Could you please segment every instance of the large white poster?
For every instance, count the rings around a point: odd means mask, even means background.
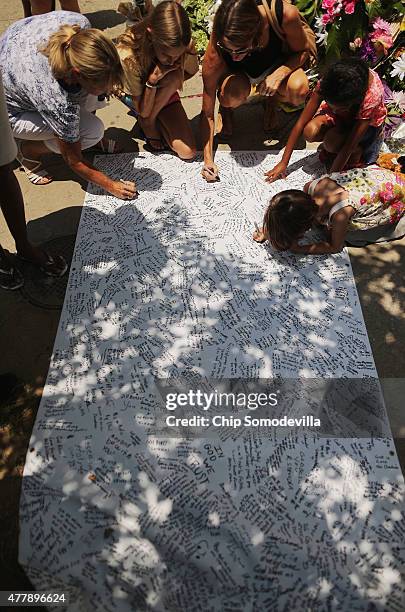
[[[348,255],[300,256],[276,252],[251,240],[255,222],[260,224],[270,196],[285,188],[299,188],[320,171],[315,156],[305,151],[294,154],[288,179],[267,185],[263,173],[273,165],[276,157],[256,152],[216,153],[222,180],[208,186],[200,176],[201,162],[185,163],[168,154],[123,155],[100,158],[98,163],[108,174],[138,182],[139,198],[123,202],[96,189],[86,197],[65,300],[46,385],[26,460],[21,506],[20,560],[37,588],[68,588],[71,595],[68,611],[248,612],[289,610],[400,611],[405,608],[404,586],[401,577],[405,555],[403,505],[404,485],[391,436],[378,439],[341,437],[326,439],[308,435],[277,436],[275,432],[256,427],[234,436],[170,438],[150,434],[155,402],[150,380],[168,378],[194,382],[200,378],[373,378],[377,376]],[[366,423],[368,407],[360,406]],[[376,417],[386,424],[384,410]]]

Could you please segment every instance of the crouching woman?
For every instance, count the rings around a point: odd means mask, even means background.
[[[162,150],[167,146],[183,160],[192,160],[196,154],[196,147],[191,126],[180,100],[178,90],[182,88],[184,81],[194,75],[198,70],[198,59],[191,36],[191,26],[185,9],[175,1],[164,1],[159,4],[143,19],[127,30],[119,39],[117,47],[125,73],[122,101],[133,110],[144,133],[145,140],[151,149],[158,151]]]
[[[43,185],[51,182],[52,178],[42,166],[40,156],[50,152],[61,154],[68,166],[82,178],[98,185],[116,197],[128,199],[135,195],[134,183],[113,180],[90,164],[82,155],[82,150],[97,146],[102,151],[108,148],[109,152],[114,148],[104,140],[104,124],[93,112],[99,105],[98,96],[109,93],[121,84],[122,70],[119,58],[114,45],[101,31],[90,28],[90,23],[83,15],[60,11],[21,20],[9,27],[0,40],[0,65],[2,72],[8,113],[12,130],[18,146],[18,160],[32,184]]]

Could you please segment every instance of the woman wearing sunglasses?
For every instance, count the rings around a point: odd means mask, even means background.
[[[308,92],[308,80],[302,67],[309,61],[314,42],[310,37],[297,8],[284,0],[223,0],[215,15],[212,33],[203,62],[203,105],[201,119],[201,127],[204,150],[204,163],[202,175],[208,182],[218,180],[218,169],[213,160],[214,118],[215,101],[217,93],[220,105],[219,111],[222,122],[222,136],[232,136],[232,110],[245,102],[250,95],[252,86],[256,87],[256,92],[269,98],[270,103],[282,101],[296,107],[304,102]]]

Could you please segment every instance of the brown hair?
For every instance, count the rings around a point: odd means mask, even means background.
[[[39,49],[48,59],[53,74],[56,79],[63,79],[70,75],[72,69],[77,69],[84,80],[94,84],[106,84],[107,91],[120,86],[122,81],[122,68],[117,51],[113,43],[100,31],[96,29],[83,29],[77,25],[62,25],[58,31],[51,35],[47,43]]]
[[[257,6],[254,0],[223,0],[223,1],[216,12],[213,25],[213,32],[217,41],[222,41],[225,36],[231,43],[237,47],[244,47],[248,41],[253,40],[255,44],[260,36],[261,16]]]
[[[318,209],[311,196],[300,190],[290,189],[281,192],[275,195],[271,200],[265,214],[263,224],[265,237],[274,249],[282,251],[288,250],[297,239],[306,231],[310,229],[316,213]]]
[[[160,3],[142,20],[126,30],[126,32],[118,38],[118,44],[126,45],[135,51],[139,65],[142,71],[146,73],[150,68],[155,56],[155,52],[154,47],[177,49],[181,47],[187,47],[191,40],[191,28],[188,16],[184,8],[179,3],[169,0]]]

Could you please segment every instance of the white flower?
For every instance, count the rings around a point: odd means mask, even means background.
[[[316,41],[318,45],[327,46],[328,32],[326,31],[323,32],[317,32],[316,35]]]
[[[392,98],[393,102],[397,105],[401,113],[405,111],[405,92],[401,92],[394,91],[392,94]]]
[[[403,53],[402,53],[399,59],[392,63],[393,70],[390,73],[392,77],[394,77],[398,76],[401,81],[404,79],[405,73],[405,52]]]
[[[322,22],[322,18],[318,17],[315,21],[316,38],[316,42],[320,45],[322,45],[326,46],[327,43],[328,33],[325,26]]]
[[[322,21],[322,17],[317,17],[314,24],[317,31],[320,32],[325,30],[325,26]]]

